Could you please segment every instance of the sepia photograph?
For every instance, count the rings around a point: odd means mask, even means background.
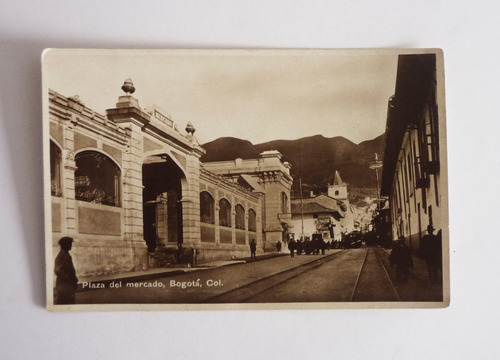
[[[298,50],[104,50],[46,49],[42,59],[44,172],[47,309],[56,311],[177,310],[400,308],[444,308],[450,303],[448,190],[443,51],[436,49]]]

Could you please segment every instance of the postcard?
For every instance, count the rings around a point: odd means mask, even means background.
[[[450,304],[447,164],[443,52],[439,49],[366,49],[352,50],[318,49],[296,50],[233,49],[105,50],[79,49],[46,49],[42,56],[45,217],[47,308],[53,311],[314,309],[377,308],[443,308]]]

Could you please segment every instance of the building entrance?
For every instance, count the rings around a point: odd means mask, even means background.
[[[145,161],[142,168],[143,178],[143,223],[144,237],[150,253],[170,247],[175,249],[178,244],[182,242],[183,237],[182,230],[183,226],[182,215],[182,202],[181,204],[182,192],[181,179],[184,179],[184,174],[171,158],[166,155],[149,156]]]

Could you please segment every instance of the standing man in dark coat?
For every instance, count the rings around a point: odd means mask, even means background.
[[[256,258],[256,248],[257,248],[256,244],[255,239],[252,239],[251,243],[250,244],[251,258],[254,259]]]
[[[442,245],[441,236],[437,236],[433,234],[434,229],[432,225],[429,224],[427,227],[427,234],[423,236],[421,244],[419,250],[418,254],[421,258],[425,260],[427,267],[428,272],[430,280],[438,280],[442,269]],[[438,233],[441,234],[441,231]]]
[[[296,247],[296,243],[294,239],[293,238],[291,239],[290,240],[288,244],[288,249],[289,247],[291,257],[294,257],[294,252]]]
[[[402,282],[407,282],[409,273],[409,269],[414,266],[412,257],[410,251],[404,242],[404,238],[401,237],[396,243],[393,248],[390,255],[390,265],[396,267],[396,280]]]
[[[72,249],[73,238],[69,237],[62,237],[58,242],[61,248],[61,249],[55,260],[55,273],[57,277],[55,289],[55,304],[75,304],[75,291],[77,287],[78,280],[71,256],[68,252]]]

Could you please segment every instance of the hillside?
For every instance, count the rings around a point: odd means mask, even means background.
[[[371,140],[356,144],[342,137],[325,138],[322,134],[295,140],[277,140],[254,145],[250,141],[228,137],[220,138],[203,145],[207,153],[201,158],[201,162],[232,160],[236,158],[257,158],[262,151],[269,150],[278,150],[284,155],[283,161],[289,161],[292,165],[291,173],[294,178],[294,192],[298,194],[299,178],[301,178],[304,191],[325,186],[332,181],[335,170],[339,171],[342,179],[350,185],[348,190],[352,193],[371,194],[376,194],[376,181],[375,172],[369,168],[369,163],[374,160],[374,154],[378,153],[380,159],[383,151],[383,134]]]

